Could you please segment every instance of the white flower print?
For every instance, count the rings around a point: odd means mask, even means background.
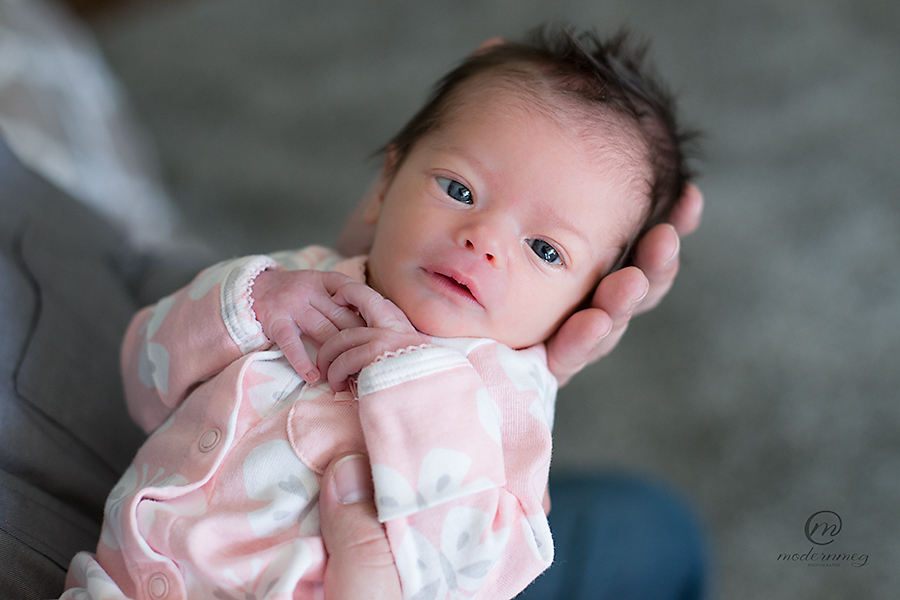
[[[265,562],[257,558],[247,561],[250,568],[249,579],[243,580],[233,568],[226,568],[222,574],[224,579],[232,582],[233,586],[226,588],[222,586],[213,591],[213,597],[219,600],[264,600],[272,598],[291,598],[294,589],[313,563],[314,555],[306,540],[296,538],[293,542],[281,548],[273,560]]]
[[[145,342],[141,349],[138,368],[140,380],[146,387],[159,390],[163,394],[168,394],[168,383],[169,377],[170,357],[167,350],[163,345],[153,342]]]
[[[251,368],[256,372],[271,378],[247,389],[246,395],[258,416],[262,418],[267,418],[285,406],[287,397],[305,383],[289,364],[280,351],[259,352]]]
[[[61,596],[60,600],[129,600],[127,596],[96,561],[93,556],[85,552],[80,552],[73,558],[70,570],[83,587],[70,588]]]
[[[554,550],[550,527],[545,515],[543,513],[534,515],[526,515],[520,521],[525,540],[537,559],[547,565],[552,564]]]
[[[463,481],[471,468],[472,460],[467,454],[446,448],[436,448],[429,451],[423,460],[419,471],[417,489],[413,490],[404,476],[394,469],[381,464],[373,464],[373,478],[375,486],[379,519],[383,521],[403,517],[442,503],[497,487],[499,484],[483,477],[463,486]]]
[[[173,295],[160,300],[154,308],[151,316],[144,327],[144,344],[142,345],[138,368],[139,376],[142,383],[149,388],[159,390],[164,394],[168,394],[169,360],[169,354],[166,348],[160,344],[149,341],[157,331],[165,319],[175,302]]]
[[[145,334],[147,340],[153,337],[163,322],[176,301],[174,295],[170,295],[160,300],[154,307],[150,318],[145,325],[146,329]]]
[[[318,484],[316,474],[299,460],[287,440],[274,440],[254,448],[244,460],[243,471],[245,489],[250,499],[270,502],[265,506],[247,514],[253,533],[259,537],[273,536],[300,523],[299,535],[318,535]]]
[[[435,548],[425,536],[412,528],[408,529],[397,551],[396,562],[404,590],[412,590],[406,595],[414,600],[430,600],[440,598],[466,598],[480,586],[506,548],[510,535],[509,527],[491,532],[491,515],[482,511],[465,507],[454,507],[448,514],[441,531],[440,548]],[[484,542],[479,543],[487,530],[488,534]]]
[[[529,413],[552,430],[555,406],[556,391],[557,387],[555,379],[549,372],[541,356],[529,350],[517,351],[498,345],[497,357],[499,363],[509,378],[520,391],[537,391],[537,399],[529,408]]]
[[[139,475],[136,465],[131,464],[108,496],[104,510],[105,516],[104,526],[101,535],[102,542],[113,549],[118,549],[123,540],[122,529],[122,511],[125,504],[128,500],[141,490],[150,487],[161,488],[185,485],[189,481],[184,477],[177,474],[165,475],[165,470],[161,467],[151,476],[149,472],[150,468],[148,464],[143,464]]]

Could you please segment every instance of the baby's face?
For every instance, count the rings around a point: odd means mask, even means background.
[[[612,267],[641,218],[647,204],[645,188],[627,165],[635,162],[620,149],[621,144],[599,144],[595,138],[589,141],[534,109],[524,110],[520,98],[512,91],[496,89],[454,113],[453,118],[417,142],[393,177],[385,173],[377,202],[368,215],[376,224],[376,233],[368,264],[368,283],[399,306],[418,330],[438,337],[487,337],[519,349],[545,340],[590,294],[602,274]]]

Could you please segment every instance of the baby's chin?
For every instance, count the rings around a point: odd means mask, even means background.
[[[407,313],[408,318],[417,331],[430,337],[443,338],[482,338],[491,337],[481,328],[476,326],[472,322],[454,315],[446,314],[441,315],[430,312],[419,314],[414,312],[411,314]]]
[[[482,338],[491,339],[514,349],[521,349],[533,346],[541,342],[545,339],[532,335],[527,336],[521,335],[513,335],[506,332],[493,332],[464,319],[453,319],[439,318],[432,315],[423,315],[418,318],[410,317],[410,321],[419,332],[428,336],[438,338]]]
[[[445,338],[457,338],[468,337],[472,338],[485,337],[471,327],[466,327],[456,323],[449,323],[442,319],[435,318],[434,316],[427,315],[418,318],[410,317],[410,321],[417,331],[430,337]]]

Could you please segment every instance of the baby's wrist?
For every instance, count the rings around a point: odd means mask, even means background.
[[[256,255],[239,259],[237,264],[226,277],[223,283],[222,306],[222,316],[229,333],[244,354],[262,346],[268,342],[253,306],[254,302],[253,289],[259,275],[268,270],[282,268],[271,258],[264,255]]]

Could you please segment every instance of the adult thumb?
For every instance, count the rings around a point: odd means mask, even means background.
[[[384,527],[377,519],[371,470],[368,458],[361,454],[345,454],[333,460],[323,475],[320,492],[319,509],[322,534],[328,557],[324,579],[326,600],[357,600],[362,597],[375,600],[400,600],[401,591],[399,578]]]

